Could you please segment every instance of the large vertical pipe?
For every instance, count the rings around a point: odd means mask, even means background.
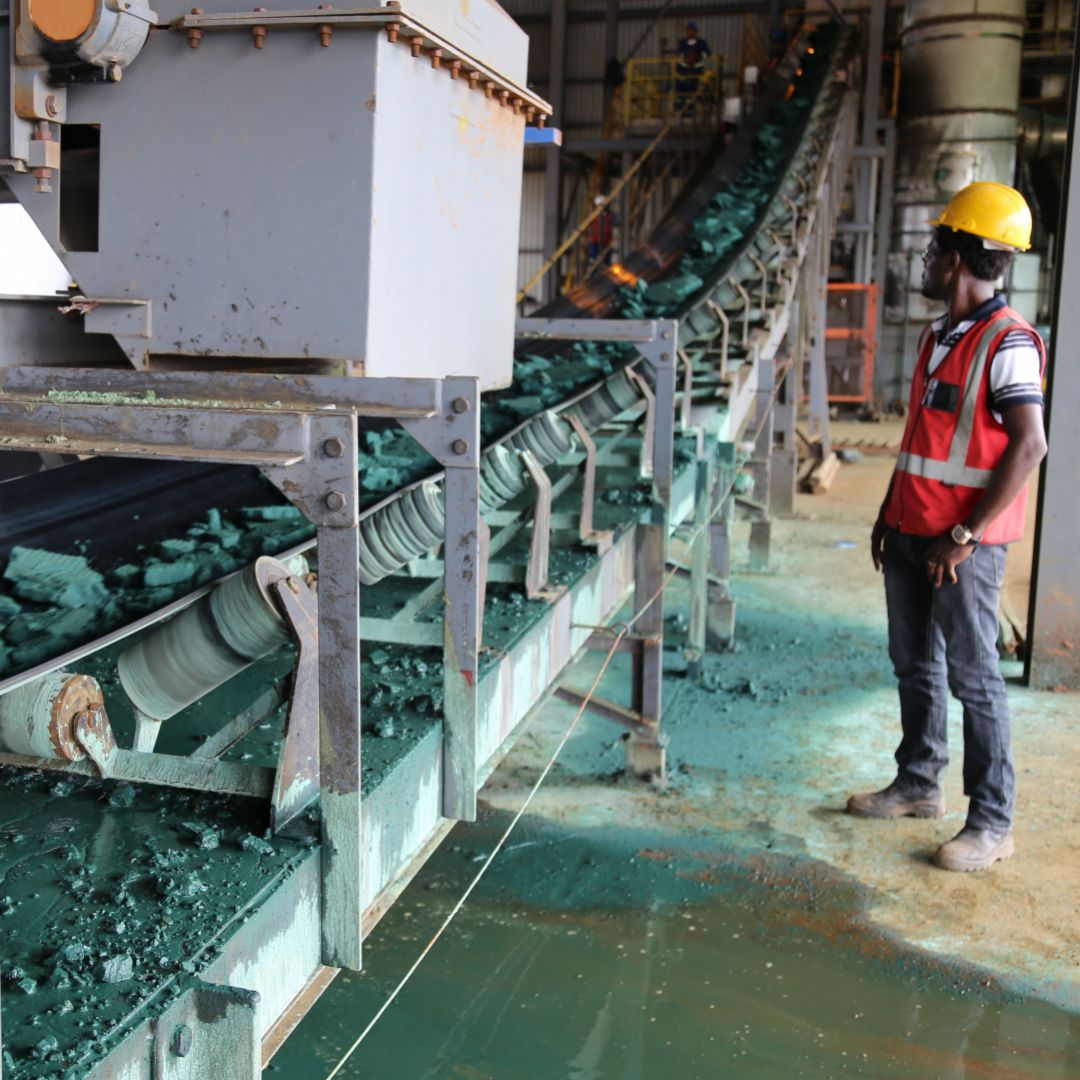
[[[565,81],[565,59],[567,12],[567,0],[553,0],[550,24],[549,73],[548,98],[553,110],[553,119],[556,126],[564,126],[563,112]],[[547,151],[544,203],[544,261],[549,261],[560,244],[560,218],[562,177],[560,148],[549,144]],[[558,295],[558,270],[548,274],[545,280],[545,300],[550,301]]]
[[[921,262],[907,253],[923,251],[930,235],[929,219],[960,189],[975,179],[1014,183],[1021,50],[1025,19],[1025,0],[907,0],[902,33],[901,112],[899,126],[893,238],[886,301],[889,321],[894,324],[892,347],[904,336],[903,327],[895,327],[907,309],[909,318],[920,324],[940,312],[927,306],[919,291]],[[894,401],[907,398],[904,385],[885,388]],[[905,383],[913,365],[913,358],[904,357]]]

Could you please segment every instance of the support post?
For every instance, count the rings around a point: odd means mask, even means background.
[[[694,524],[695,528],[695,537],[691,546],[691,585],[690,612],[687,644],[684,654],[688,664],[688,676],[695,679],[701,675],[706,646],[709,586],[709,517],[712,506],[710,497],[713,489],[713,479],[714,469],[710,453],[701,455],[696,463]]]
[[[815,225],[812,249],[806,261],[808,271],[806,296],[809,339],[809,418],[808,425],[811,435],[818,438],[823,461],[831,451],[829,428],[829,411],[825,345],[828,271],[829,267],[831,218],[819,213]],[[831,206],[831,183],[827,181],[823,187],[820,200],[822,209]]]
[[[618,61],[618,24],[620,0],[606,0],[605,15],[605,36],[604,57],[605,61],[604,110],[605,119],[609,116],[615,86],[608,82],[608,66],[614,61]]]
[[[719,507],[709,528],[710,554],[710,587],[708,595],[707,630],[707,641],[712,646],[726,649],[731,647],[734,639],[735,613],[736,607],[731,582],[732,528],[734,516],[735,443],[724,442],[718,445],[714,490],[710,498],[710,507]]]
[[[319,759],[321,798],[322,870],[321,907],[322,962],[328,966],[359,970],[361,966],[361,735],[359,533],[356,414],[312,414],[310,452],[301,466],[264,469],[268,477],[316,524],[320,579],[334,585],[320,590],[318,609],[319,643]]]
[[[1080,505],[1075,498],[1077,452],[1080,445],[1080,371],[1073,358],[1080,335],[1080,310],[1073,300],[1080,278],[1080,141],[1077,137],[1077,114],[1080,107],[1080,60],[1073,58],[1068,150],[1058,245],[1059,259],[1056,283],[1047,405],[1049,451],[1040,480],[1028,637],[1030,644],[1027,675],[1035,687],[1080,689],[1080,564],[1077,559],[1077,537],[1080,532]]]
[[[634,628],[643,640],[634,655],[633,707],[650,726],[655,726],[657,734],[650,740],[632,732],[627,743],[628,767],[639,776],[663,776],[665,764],[665,739],[659,733],[662,711],[664,605],[663,586],[667,561],[669,525],[674,465],[677,321],[658,322],[656,340],[637,346],[653,368],[655,385],[655,415],[653,431],[652,464],[653,497],[650,521],[636,526],[634,610],[640,612]]]
[[[549,75],[548,97],[553,109],[553,122],[560,125],[563,121],[567,12],[567,0],[552,0],[550,20]],[[546,152],[544,199],[544,263],[552,258],[560,243],[560,211],[562,199],[561,148],[551,144]],[[545,301],[552,301],[559,294],[559,276],[557,267],[544,278]]]
[[[763,507],[751,524],[749,563],[751,571],[762,572],[768,569],[770,556],[771,524],[769,513],[771,498],[771,482],[774,427],[773,395],[776,363],[774,357],[760,357],[758,364],[758,383],[754,422],[757,435],[751,469],[754,480],[754,500]]]
[[[879,186],[879,201],[877,223],[877,236],[874,257],[874,278],[879,290],[875,329],[875,341],[878,358],[883,356],[883,341],[886,282],[893,210],[897,147],[897,134],[895,122],[891,118],[883,122],[884,136],[884,153]],[[887,381],[886,371],[891,376],[891,369],[879,360],[875,367],[875,392],[877,397],[887,399],[892,391]],[[903,397],[902,358],[899,367],[899,379],[895,392],[898,399]]]
[[[798,454],[796,438],[796,421],[799,396],[799,384],[802,361],[801,338],[801,309],[798,301],[793,299],[790,311],[786,352],[790,361],[777,389],[774,410],[774,441],[768,503],[771,515],[788,516],[794,513],[798,471]]]
[[[478,660],[482,627],[481,591],[482,587],[481,544],[479,517],[479,469],[453,466],[446,469],[445,489],[444,604],[444,686],[443,815],[449,819],[475,821],[478,770],[477,753],[478,721]]]
[[[863,227],[856,240],[855,281],[863,283],[871,282],[875,264],[875,214],[878,188],[883,179],[878,152],[878,108],[881,86],[881,58],[883,50],[887,0],[871,0],[867,40],[861,127],[859,140],[863,153],[855,159],[855,220]],[[878,278],[879,284],[883,286],[883,279]]]
[[[480,443],[480,394],[476,378],[450,377],[442,381],[442,411],[433,417],[402,423],[445,468],[444,491],[444,681],[443,816],[456,820],[475,821],[478,780],[478,728],[479,724],[478,661],[483,625],[483,609],[486,581],[486,533],[480,514],[479,483]]]

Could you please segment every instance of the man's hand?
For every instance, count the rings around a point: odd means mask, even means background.
[[[975,545],[957,545],[950,537],[946,536],[935,541],[927,552],[927,574],[936,589],[941,587],[947,574],[949,582],[957,585],[956,567],[972,555]]]
[[[883,547],[886,529],[884,514],[879,514],[872,529],[871,540],[871,553],[875,570],[881,571],[883,562]]]

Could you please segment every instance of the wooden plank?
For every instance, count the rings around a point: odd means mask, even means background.
[[[826,493],[830,488],[840,467],[840,460],[835,452],[830,452],[811,472],[808,478],[807,489],[809,493],[817,495]]]

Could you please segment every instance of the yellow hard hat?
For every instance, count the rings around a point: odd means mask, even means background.
[[[1031,248],[1032,214],[1022,194],[1009,186],[991,181],[977,181],[966,186],[951,199],[938,218],[928,223],[934,226],[943,226],[982,238],[986,246],[999,249],[1026,251]]]

